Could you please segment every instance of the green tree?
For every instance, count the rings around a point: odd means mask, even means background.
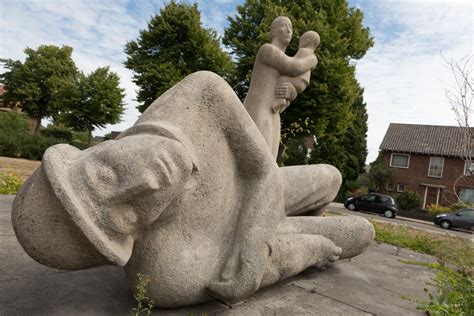
[[[67,46],[59,47],[51,45],[42,45],[35,50],[27,47],[24,52],[27,56],[25,62],[9,59],[0,59],[0,62],[7,71],[0,75],[0,80],[5,86],[7,91],[4,96],[5,101],[8,105],[13,106],[20,102],[22,110],[30,116],[37,119],[37,124],[35,134],[38,132],[42,118],[53,117],[63,108],[64,103],[64,99],[73,94],[77,72],[75,64],[71,57],[72,48]]]
[[[237,7],[238,15],[229,18],[229,26],[225,31],[223,41],[230,49],[237,61],[236,74],[236,92],[242,99],[248,89],[250,75],[258,48],[268,40],[267,34],[274,18],[279,15],[286,15],[292,20],[294,38],[285,52],[292,57],[297,50],[299,36],[310,29],[320,33],[321,43],[316,51],[319,62],[312,74],[310,85],[290,106],[282,115],[282,135],[289,135],[288,139],[282,138],[284,145],[289,139],[315,134],[320,145],[313,150],[310,162],[322,162],[331,163],[338,167],[345,176],[356,179],[366,155],[366,137],[367,117],[360,87],[355,77],[355,65],[353,61],[362,58],[374,42],[367,28],[362,25],[363,14],[359,9],[349,7],[346,0],[270,0],[264,1],[248,0],[242,5]],[[286,132],[301,121],[310,122],[296,135]],[[348,142],[357,143],[359,152],[355,153]],[[352,140],[344,137],[352,129],[358,132],[352,135]]]
[[[117,74],[109,70],[109,67],[100,67],[87,76],[82,72],[78,75],[77,86],[72,97],[66,107],[66,111],[60,114],[58,121],[78,131],[88,131],[88,145],[91,145],[92,131],[96,128],[103,128],[105,125],[118,123],[124,111],[124,90],[119,87],[120,80]]]
[[[386,168],[383,163],[383,152],[379,152],[379,154],[375,161],[370,165],[370,169],[367,176],[369,189],[373,190],[378,193],[380,189],[386,186],[386,184],[392,181],[395,175],[395,169],[391,168]]]
[[[176,83],[189,74],[201,70],[209,70],[221,75],[229,81],[232,77],[234,65],[229,55],[220,48],[220,40],[215,30],[202,28],[200,13],[196,4],[191,5],[172,1],[160,9],[160,14],[152,17],[146,29],[141,31],[138,39],[127,43],[124,51],[128,56],[125,62],[126,67],[134,72],[133,80],[139,87],[137,99],[141,104],[137,107],[141,113],[159,96]]]
[[[365,105],[362,95],[363,91],[361,88],[359,95],[351,107],[351,111],[353,115],[353,119],[350,123],[345,133],[337,137],[337,139],[331,139],[327,140],[325,136],[320,143],[331,145],[329,147],[339,150],[342,157],[339,158],[335,165],[339,168],[343,176],[344,181],[343,185],[343,189],[346,190],[345,185],[345,181],[353,181],[357,179],[360,174],[364,172],[365,163],[367,155],[367,144],[366,140],[367,136],[367,120],[368,118]],[[327,153],[317,150],[314,153],[314,159],[323,162],[327,160],[326,156],[331,153]]]

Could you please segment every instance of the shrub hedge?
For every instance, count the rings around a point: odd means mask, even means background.
[[[23,114],[14,112],[2,112],[0,115],[0,156],[19,158],[23,158],[33,160],[41,160],[44,152],[50,146],[60,143],[70,143],[72,139],[72,132],[66,132],[64,128],[59,127],[49,127],[41,130],[41,132],[36,135],[31,135],[29,129],[27,119]]]
[[[421,199],[420,195],[416,192],[412,191],[405,191],[396,197],[396,201],[398,206],[401,210],[408,211],[419,209],[421,205]]]

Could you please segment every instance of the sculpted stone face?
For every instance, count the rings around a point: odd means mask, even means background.
[[[271,27],[270,36],[271,34],[272,39],[277,41],[286,47],[291,41],[293,32],[292,28],[292,24],[291,22],[288,18],[284,17],[278,17],[272,22]]]
[[[89,190],[91,199],[102,205],[103,209],[102,215],[105,228],[124,234],[131,234],[141,227],[147,226],[153,223],[176,195],[178,186],[183,184],[189,176],[192,168],[192,162],[186,154],[182,145],[175,141],[164,137],[135,137],[124,138],[118,141],[102,143],[98,145],[72,169],[73,178],[77,179],[84,178],[81,182]],[[149,152],[149,146],[166,148],[167,152],[161,151]]]
[[[307,48],[312,50],[316,49],[319,46],[320,42],[320,38],[319,34],[313,31],[310,31],[306,32],[300,37],[299,48]]]

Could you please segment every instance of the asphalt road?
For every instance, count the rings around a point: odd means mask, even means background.
[[[355,215],[362,216],[366,218],[396,224],[427,231],[432,232],[470,239],[474,242],[474,236],[472,232],[456,230],[449,230],[443,229],[433,223],[428,222],[399,216],[393,219],[391,218],[387,218],[380,214],[371,213],[358,211],[358,212],[348,210],[340,203],[331,203],[326,209],[329,211],[345,214]]]

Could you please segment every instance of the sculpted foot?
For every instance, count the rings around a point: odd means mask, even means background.
[[[321,243],[320,248],[319,259],[314,265],[315,268],[321,269],[338,260],[339,260],[342,250],[341,248],[336,246],[332,241],[324,237],[320,236],[321,237]]]

